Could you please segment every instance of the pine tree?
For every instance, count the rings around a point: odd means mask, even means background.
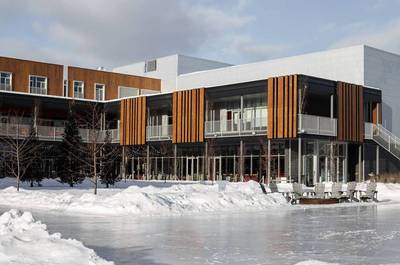
[[[106,185],[108,189],[110,185],[114,185],[119,178],[119,158],[118,160],[120,154],[119,150],[117,146],[113,146],[111,142],[111,136],[109,131],[106,131],[106,135],[100,156],[100,179],[101,183]]]
[[[79,131],[77,123],[74,116],[74,107],[70,106],[67,123],[66,123],[62,141],[59,148],[59,154],[57,158],[56,164],[57,170],[57,174],[60,179],[61,183],[68,183],[72,187],[76,184],[82,183],[84,179],[84,175],[81,171],[82,163],[80,159],[82,155],[81,147],[83,143]]]
[[[42,145],[39,141],[36,133],[35,128],[32,123],[30,131],[31,129],[30,135],[32,135],[31,138],[31,144],[36,147],[32,152],[31,157],[31,162],[25,174],[21,177],[21,181],[23,181],[30,182],[30,186],[33,187],[34,182],[40,183],[41,182],[43,178],[43,174],[41,156],[43,149],[42,150]]]

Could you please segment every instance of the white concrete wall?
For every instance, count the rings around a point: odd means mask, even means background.
[[[178,55],[173,55],[164,57],[157,58],[157,70],[150,72],[145,72],[145,62],[140,62],[128,65],[115,68],[112,70],[115,72],[148,77],[161,79],[161,92],[169,92],[174,90],[176,86],[176,78],[178,74]]]
[[[261,62],[227,67],[213,70],[185,74],[178,76],[178,89],[187,89],[195,87],[210,87],[265,79],[272,76],[276,76],[292,74],[302,74],[335,80],[340,80],[355,83],[362,84],[364,80],[363,71],[363,54],[363,46],[354,46],[352,47],[325,51],[296,56]]]
[[[367,86],[379,87],[382,91],[382,99],[383,103],[382,118],[382,124],[400,138],[400,55],[394,54],[366,46],[364,51],[365,53],[365,65],[364,84]]]
[[[182,55],[178,55],[178,75],[189,73],[214,69],[230,66],[232,66],[229,64],[215,61],[204,59],[193,57]]]
[[[161,92],[170,92],[175,90],[177,86],[176,83],[177,75],[187,73],[198,71],[213,69],[221,67],[225,67],[229,65],[224,63],[208,60],[188,56],[180,55],[172,55],[164,57],[157,58],[157,67],[156,71],[148,72],[147,73],[144,71],[145,67],[145,62],[140,62],[128,65],[115,68],[113,71],[123,73],[142,76],[156,78],[161,79]]]

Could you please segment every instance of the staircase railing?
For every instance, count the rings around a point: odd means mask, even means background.
[[[373,140],[392,154],[399,159],[400,159],[400,138],[398,137],[388,130],[381,125],[380,124],[376,125],[374,123],[373,128],[373,134],[372,136]]]

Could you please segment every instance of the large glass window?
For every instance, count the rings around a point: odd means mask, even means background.
[[[0,90],[8,91],[12,91],[12,74],[7,72],[0,72]]]
[[[82,81],[74,81],[73,86],[74,94],[74,98],[84,98],[84,82]]]
[[[48,77],[31,75],[30,78],[30,93],[37,94],[47,94],[47,78]]]
[[[95,99],[97,100],[102,101],[104,100],[105,86],[104,84],[95,84]]]

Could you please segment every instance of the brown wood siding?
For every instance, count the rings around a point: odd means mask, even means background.
[[[47,77],[47,94],[57,96],[63,96],[63,66],[54,64],[44,63],[31,61],[4,57],[0,57],[0,71],[8,72],[12,73],[12,85],[13,91],[20,92],[29,93],[29,75],[35,75]]]
[[[73,81],[84,81],[84,95],[85,99],[95,99],[95,90],[94,88],[96,83],[105,85],[105,100],[118,99],[118,87],[123,86],[142,89],[147,89],[151,90],[160,91],[161,87],[161,80],[157,79],[150,78],[123,74],[89,69],[85,69],[76,67],[68,66],[68,91],[70,97],[73,97]]]
[[[133,98],[121,100],[120,105],[120,145],[144,145],[146,142],[146,97],[139,97],[137,98]]]
[[[205,93],[204,88],[199,88],[201,89],[196,89],[184,91],[178,91],[173,93],[172,104],[173,123],[172,142],[175,143],[189,143],[204,142],[204,121],[205,99],[204,101]]]
[[[357,143],[363,142],[364,138],[364,114],[363,91],[363,87],[359,85],[352,84],[343,82],[337,82],[337,112],[338,116],[337,127],[337,137],[339,141],[359,142]]]
[[[268,127],[268,137],[272,139],[293,138],[297,138],[297,116],[298,112],[297,99],[297,83],[298,75],[288,75],[290,76],[285,76],[269,78],[267,82],[268,119],[267,123]]]
[[[375,124],[381,124],[382,122],[382,112],[381,103],[375,103],[373,104],[372,115],[372,122]]]

